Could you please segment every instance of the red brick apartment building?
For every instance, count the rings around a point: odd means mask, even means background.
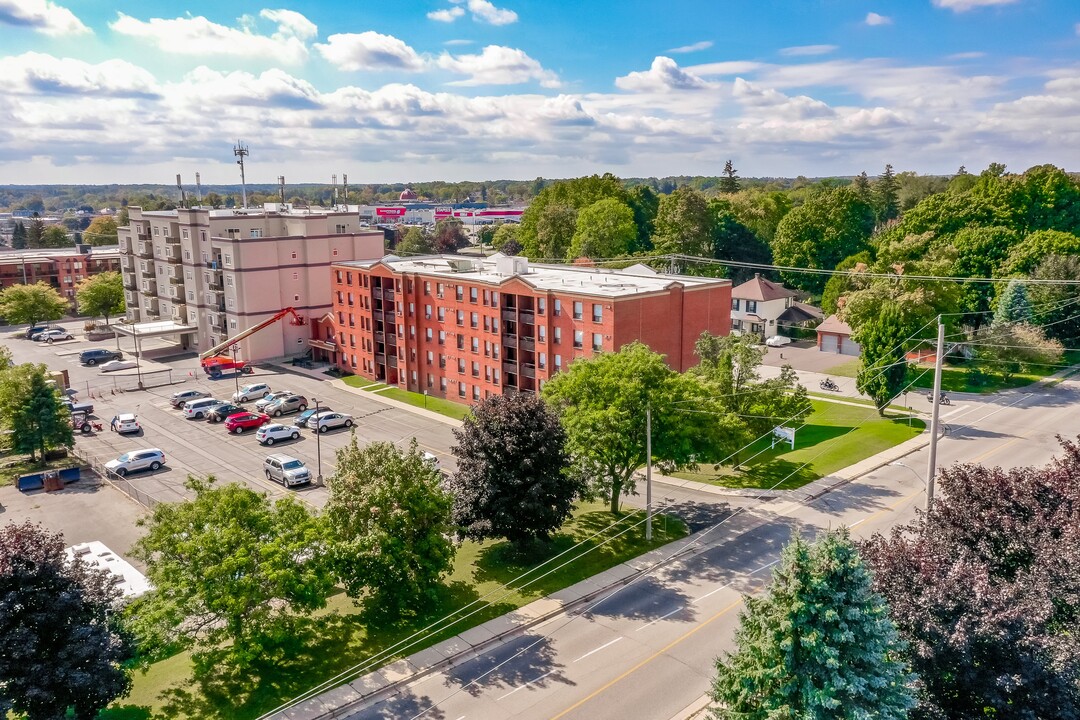
[[[40,281],[47,283],[74,303],[75,288],[81,280],[104,271],[120,271],[120,255],[117,247],[101,247],[79,246],[85,253],[76,248],[62,249],[9,250],[0,251],[0,289],[17,284],[33,284]]]
[[[637,339],[666,356],[669,365],[682,372],[695,364],[694,342],[703,331],[726,335],[730,330],[731,284],[726,280],[660,274],[642,265],[619,271],[578,266],[532,265],[524,258],[499,255],[481,259],[452,255],[332,263],[333,319],[336,323],[336,363],[343,369],[408,390],[470,403],[493,394],[539,391],[546,380],[577,358],[617,349]]]

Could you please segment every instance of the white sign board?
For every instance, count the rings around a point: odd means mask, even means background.
[[[782,426],[778,426],[773,429],[773,435],[772,448],[779,442],[788,442],[792,450],[794,450],[795,444],[795,437],[796,429]]]

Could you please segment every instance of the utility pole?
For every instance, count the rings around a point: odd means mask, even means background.
[[[944,353],[944,327],[941,316],[939,314],[938,321],[934,380],[933,384],[931,424],[931,436],[929,448],[926,482],[926,511],[930,513],[934,497],[937,448],[939,432],[940,399],[942,375],[942,365]]]
[[[245,209],[247,206],[245,168],[244,158],[249,155],[249,150],[239,139],[234,149],[234,156],[240,158],[235,162],[240,166],[242,189],[242,205]]]
[[[652,472],[651,449],[651,407],[647,405],[646,410],[646,516],[646,533],[645,538],[647,542],[652,540]]]

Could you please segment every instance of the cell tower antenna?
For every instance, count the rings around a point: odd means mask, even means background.
[[[187,208],[186,201],[186,195],[182,183],[181,174],[176,174],[176,187],[180,190],[181,198],[181,207]]]
[[[247,208],[245,168],[245,163],[244,158],[249,155],[248,147],[243,144],[239,139],[234,147],[234,156],[238,157],[237,164],[240,165],[242,189],[242,207]]]
[[[277,180],[279,185],[281,202],[283,206],[285,203],[285,176],[278,176]]]
[[[347,174],[342,174],[343,182],[343,191],[344,203],[347,207],[348,203],[348,178]]]
[[[196,184],[197,192],[197,200],[201,206],[202,202],[201,179],[200,172],[196,172],[195,175]]]

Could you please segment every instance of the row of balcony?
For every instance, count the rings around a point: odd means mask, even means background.
[[[502,343],[505,348],[518,348],[524,351],[534,352],[536,348],[536,342],[534,338],[526,336],[504,334],[502,337]]]
[[[519,321],[526,324],[535,324],[535,314],[533,311],[510,309],[504,309],[501,313],[502,321],[512,322]]]

